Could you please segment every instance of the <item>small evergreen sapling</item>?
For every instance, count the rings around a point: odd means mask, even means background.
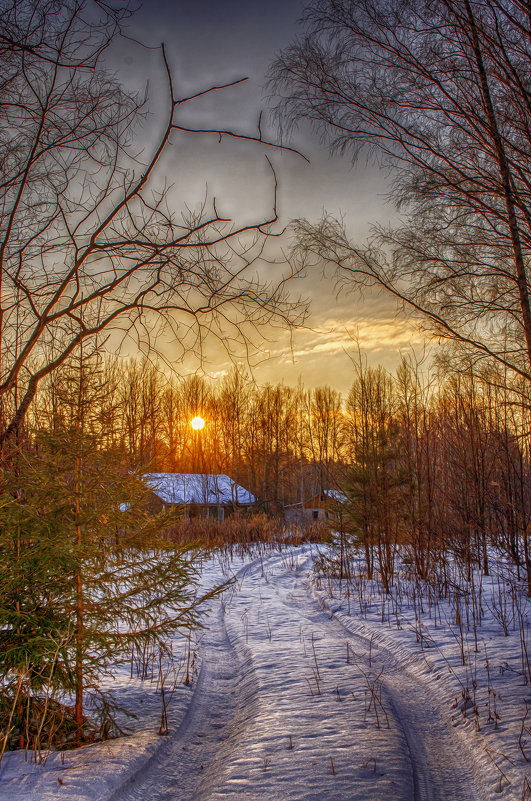
[[[7,746],[40,748],[43,742],[62,746],[117,732],[110,698],[100,692],[101,676],[119,661],[128,659],[133,644],[149,643],[163,648],[169,635],[178,629],[195,627],[204,596],[198,596],[194,553],[182,546],[170,548],[158,533],[167,521],[163,517],[150,515],[146,505],[147,490],[138,476],[128,472],[116,453],[98,451],[94,439],[62,431],[40,437],[37,454],[20,455],[17,474],[8,477],[12,495],[0,509],[0,674],[2,681],[1,726]],[[96,717],[88,722],[86,709]]]
[[[170,546],[161,533],[168,522],[166,516],[149,513],[149,492],[138,473],[132,472],[117,447],[100,448],[102,427],[90,418],[91,399],[97,388],[97,372],[89,369],[82,353],[68,378],[60,415],[54,413],[53,427],[35,437],[33,450],[22,451],[3,474],[0,517],[0,753],[6,748],[29,747],[37,752],[43,747],[66,747],[120,732],[112,696],[101,689],[102,676],[121,661],[128,661],[133,645],[165,649],[169,636],[178,629],[190,629],[198,624],[201,604],[215,593],[197,594],[198,572],[194,564],[194,552],[187,546]]]

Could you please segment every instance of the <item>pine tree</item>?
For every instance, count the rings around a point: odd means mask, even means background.
[[[354,540],[364,548],[369,578],[372,574],[375,552],[384,589],[388,591],[393,576],[395,552],[404,518],[404,497],[406,478],[401,462],[402,450],[401,434],[396,417],[396,395],[392,378],[381,369],[360,368],[348,398],[352,450],[350,464],[347,468],[341,488],[346,498],[344,505],[345,525]]]
[[[120,661],[128,659],[133,645],[147,644],[165,646],[169,636],[178,629],[197,625],[200,604],[213,593],[199,597],[193,551],[169,546],[160,533],[169,520],[149,513],[148,490],[117,449],[99,449],[101,433],[90,418],[95,393],[106,389],[97,383],[97,359],[81,354],[64,379],[62,415],[55,415],[54,429],[39,433],[33,451],[21,453],[3,477],[4,491],[0,508],[0,721],[5,747],[67,746],[119,731],[110,696],[101,690],[102,675]]]

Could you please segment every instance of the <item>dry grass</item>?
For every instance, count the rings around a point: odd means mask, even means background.
[[[205,548],[216,549],[234,545],[253,545],[258,543],[274,545],[299,545],[305,542],[327,542],[330,536],[327,528],[320,523],[313,523],[303,526],[292,524],[288,525],[282,521],[260,513],[250,516],[233,515],[221,522],[206,518],[194,518],[178,522],[165,532],[167,538],[172,542],[178,544],[186,544],[193,543]]]

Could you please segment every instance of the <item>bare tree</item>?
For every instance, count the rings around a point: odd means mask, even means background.
[[[340,393],[328,386],[316,388],[306,394],[304,400],[306,408],[307,428],[306,432],[308,449],[312,461],[316,467],[318,490],[320,492],[335,486],[337,477],[335,468],[339,459],[342,440],[342,402]]]
[[[161,328],[169,328],[182,352],[200,346],[207,332],[218,337],[230,348],[234,341],[276,316],[289,323],[299,313],[286,297],[283,279],[267,286],[258,280],[256,266],[276,219],[276,178],[271,170],[271,211],[267,219],[240,226],[225,217],[213,199],[196,213],[177,214],[172,208],[168,185],[158,184],[154,174],[172,145],[171,138],[186,136],[195,130],[181,123],[183,108],[206,94],[222,91],[226,86],[212,86],[182,98],[176,93],[166,53],[160,51],[167,79],[167,115],[149,156],[140,158],[134,148],[135,127],[146,98],[128,94],[102,66],[102,57],[130,12],[128,2],[88,0],[1,0],[0,47],[0,362],[1,441],[19,428],[41,380],[62,365],[82,341],[113,330],[130,332],[134,327],[140,340],[149,342]],[[201,126],[195,134],[240,137],[236,131],[207,131]],[[267,147],[259,130],[256,136],[243,136]]]
[[[531,315],[528,268],[531,245],[531,20],[528,3],[517,0],[318,0],[308,7],[305,18],[307,35],[283,52],[272,68],[272,88],[280,97],[278,111],[292,124],[303,118],[316,125],[335,149],[357,156],[361,150],[369,151],[390,170],[393,196],[406,220],[404,225],[392,231],[380,229],[368,247],[353,247],[341,223],[326,217],[317,226],[303,220],[296,223],[301,248],[308,259],[338,266],[349,287],[375,284],[388,290],[426,320],[431,331],[473,350],[478,358],[493,358],[529,380],[531,376]]]
[[[384,589],[388,592],[392,579],[397,546],[403,529],[403,510],[406,493],[406,477],[400,465],[403,450],[402,433],[398,424],[398,400],[395,380],[381,368],[367,368],[361,361],[356,367],[356,376],[347,399],[347,435],[351,451],[344,481],[341,487],[346,496],[347,526],[365,551],[369,576],[372,572],[375,553]]]
[[[407,522],[411,558],[419,576],[428,579],[439,543],[438,530],[438,520],[436,511],[437,490],[443,483],[444,470],[440,456],[439,420],[434,407],[435,389],[432,376],[425,375],[420,364],[411,359],[402,358],[397,374],[395,386],[399,400],[398,420],[401,433],[401,444],[404,481],[404,518]]]

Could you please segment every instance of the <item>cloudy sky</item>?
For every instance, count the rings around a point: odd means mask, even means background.
[[[182,96],[246,76],[246,83],[207,97],[186,110],[186,121],[196,125],[236,129],[247,134],[256,134],[259,113],[269,107],[264,93],[265,75],[275,55],[297,35],[304,3],[297,0],[271,0],[267,3],[238,0],[144,0],[128,31],[152,49],[142,47],[124,40],[113,55],[113,66],[130,88],[149,88],[149,113],[143,131],[147,148],[165,120],[166,99],[159,46],[164,41],[175,80],[177,94]],[[395,302],[387,298],[338,293],[333,281],[316,270],[293,286],[293,294],[308,297],[312,311],[305,330],[298,331],[291,337],[276,330],[262,344],[262,358],[256,358],[255,380],[296,384],[300,377],[308,388],[327,383],[345,392],[352,380],[352,359],[358,344],[369,361],[393,369],[402,353],[421,342],[421,337],[405,319],[396,316]],[[279,214],[284,225],[301,216],[316,222],[324,212],[342,216],[353,239],[360,244],[369,233],[371,223],[387,223],[393,218],[393,209],[385,203],[386,179],[376,168],[363,162],[352,165],[346,157],[331,157],[317,136],[306,129],[294,133],[291,142],[309,158],[310,164],[293,154],[276,152],[272,157],[279,180]],[[271,176],[259,145],[223,141],[211,136],[177,141],[165,168],[176,203],[196,209],[207,193],[215,197],[222,213],[244,222],[271,212]],[[215,347],[211,348],[209,373],[216,376],[227,369],[227,362]],[[275,242],[277,258],[289,242]],[[172,359],[172,347],[167,345],[167,356]]]

